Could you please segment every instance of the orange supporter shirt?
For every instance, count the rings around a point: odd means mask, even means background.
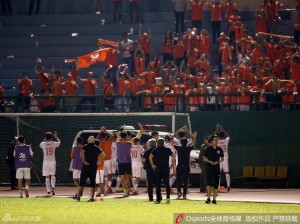
[[[252,52],[252,56],[251,59],[253,60],[251,60],[254,65],[256,65],[258,61],[259,58],[262,57],[262,49],[260,48],[254,48]]]
[[[273,62],[277,59],[279,51],[278,50],[278,46],[276,45],[272,45],[268,43],[265,44],[265,45],[267,49],[267,57],[271,60],[269,61]]]
[[[203,16],[203,8],[204,4],[203,3],[199,3],[191,2],[192,19],[192,21],[195,20],[193,21],[197,21],[201,20],[202,22]]]
[[[160,70],[161,62],[159,61],[157,61],[157,64],[155,61],[151,61],[149,65],[150,66],[150,70],[154,72],[155,73],[155,77],[158,77],[159,72],[160,74]]]
[[[153,83],[154,85],[154,80],[156,77],[155,73],[152,71],[148,72],[142,73],[144,74],[140,77],[144,78],[145,82],[146,91],[147,90],[151,90]]]
[[[77,86],[75,81],[67,81],[63,83],[62,84],[63,88],[64,87],[66,92],[64,93],[67,95],[74,95],[76,94],[76,90]]]
[[[141,47],[145,54],[150,54],[151,50],[150,51],[151,45],[151,39],[150,37],[146,37],[142,36],[139,40]]]
[[[232,55],[233,47],[231,46],[223,46],[225,47],[221,47],[220,52],[222,56],[222,63],[224,64],[228,64],[231,59],[232,59]]]
[[[93,86],[97,86],[97,81],[93,79],[89,80],[90,79],[82,79],[82,80],[84,87],[84,94],[87,95],[94,95],[96,91],[96,87]]]
[[[298,80],[296,81],[300,82],[300,65],[296,65],[292,60],[290,66],[291,70],[291,75],[290,79],[293,80]]]
[[[198,65],[198,70],[201,71],[199,70],[204,69],[204,74],[207,75],[209,74],[209,68],[210,70],[209,63],[206,61],[200,61]]]
[[[139,79],[131,78],[130,79],[130,90],[131,94],[137,94],[135,93],[141,90],[142,83],[142,80],[138,78]]]
[[[72,81],[76,81],[75,82],[77,81],[78,71],[74,69],[74,70],[70,72],[72,76]]]
[[[143,58],[135,57],[134,60],[134,64],[136,73],[141,74],[145,71],[145,60]]]
[[[200,42],[199,40],[200,46],[200,54],[209,54],[210,52],[210,36],[208,35],[203,35],[205,36],[200,36]]]
[[[18,82],[18,83],[20,86],[20,94],[24,96],[29,96],[31,92],[32,82],[33,81],[29,79],[25,80],[20,79]]]
[[[223,6],[222,4],[212,4],[211,6],[210,4],[211,14],[211,21],[220,21],[223,19],[221,18]]]
[[[59,81],[55,81],[53,84],[53,95],[56,96],[61,96],[63,93],[62,83]]]
[[[111,148],[112,144],[114,141],[113,139],[109,140],[101,140],[99,143],[99,148],[106,154],[105,159],[106,160],[111,160],[112,150]]]
[[[105,99],[112,99],[112,95],[114,95],[114,87],[112,83],[111,82],[108,86],[107,83],[105,80],[102,80],[101,82],[103,90],[103,93],[105,97]]]
[[[39,73],[38,72],[37,77],[40,81],[40,86],[41,90],[45,90],[46,88],[47,82],[48,84],[49,74],[47,73],[41,74],[43,73]]]
[[[118,84],[118,95],[122,95],[125,94],[128,89],[130,89],[130,82],[128,80],[124,80],[120,78],[119,78],[117,82]]]
[[[104,168],[104,160],[97,168],[97,172],[99,170],[103,170]],[[97,159],[97,163],[98,162],[101,160],[101,156],[99,155]],[[101,176],[100,174],[99,176]]]
[[[164,40],[162,44],[163,48],[163,53],[171,53],[173,52],[174,42],[173,40]]]
[[[228,20],[231,15],[233,14],[233,10],[237,8],[237,7],[236,3],[231,2],[227,2],[229,3],[226,3],[226,7],[225,18]]]
[[[259,32],[267,32],[267,25],[264,17],[260,16],[257,16],[256,23],[256,30],[257,34]]]
[[[173,54],[175,59],[180,58],[184,58],[184,45],[182,41],[180,41],[180,43],[175,45],[174,48]]]

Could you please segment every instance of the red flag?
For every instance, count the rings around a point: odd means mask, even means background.
[[[112,49],[110,48],[104,48],[90,53],[82,56],[79,56],[77,60],[77,68],[78,70],[83,68],[87,68],[94,64],[98,62],[104,62],[108,54]]]

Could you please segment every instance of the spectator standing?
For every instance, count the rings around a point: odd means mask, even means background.
[[[222,12],[223,8],[224,10],[224,5],[218,0],[214,0],[214,1],[211,5],[210,3],[211,17],[212,35],[212,43],[214,44],[216,43],[216,39],[220,36],[221,30]]]
[[[132,40],[128,38],[128,33],[126,32],[124,32],[123,35],[124,40],[121,42],[120,46],[120,50],[122,53],[123,63],[127,65],[129,69],[129,73],[131,76],[131,72],[135,69],[133,67],[132,69],[133,61],[132,54],[129,52],[133,51],[134,47],[134,44]]]
[[[79,75],[78,78],[83,84],[84,86],[84,96],[79,103],[78,107],[79,107],[78,111],[80,111],[82,107],[82,104],[89,102],[90,105],[92,105],[92,111],[95,112],[96,112],[96,92],[98,88],[98,86],[97,81],[92,77],[94,76],[93,72],[88,72],[88,78],[86,79],[82,79]]]
[[[66,106],[66,112],[75,112],[76,108],[76,96],[75,98],[76,93],[76,89],[78,89],[79,88],[76,82],[77,81],[72,81],[72,74],[70,73],[68,73],[66,77],[66,81],[62,83],[63,89],[64,89],[63,92],[65,96],[64,99],[64,103]]]
[[[27,110],[28,110],[30,103],[30,97],[32,85],[32,81],[33,80],[29,79],[29,74],[24,72],[23,75],[22,79],[18,80],[18,84],[20,89],[19,92],[19,96],[21,97],[20,102],[20,103],[22,106],[24,102],[24,109]]]
[[[8,165],[10,174],[10,184],[11,190],[15,190],[16,188],[16,175],[15,162],[13,154],[14,154],[14,150],[18,143],[18,137],[14,137],[14,139],[12,139],[10,143],[10,147],[7,148],[6,161]]]
[[[181,27],[181,33],[184,33],[185,31],[185,27],[184,23],[185,13],[187,6],[187,0],[172,0],[174,9],[175,19],[175,33],[179,33],[179,23]]]
[[[137,23],[141,23],[140,13],[139,10],[140,10],[139,7],[140,0],[129,0],[129,4],[130,20],[130,24],[133,24],[134,22],[134,12],[136,15],[136,21]]]
[[[146,32],[145,31],[142,35],[142,26],[140,23],[139,30],[139,44],[142,50],[144,51],[145,55],[145,67],[147,68],[150,62],[151,44],[151,30],[149,26],[148,27],[148,33]]]
[[[192,26],[193,28],[197,28],[200,31],[202,28],[203,12],[203,8],[207,0],[202,0],[202,2],[199,1],[201,0],[190,0],[190,2],[192,13]]]

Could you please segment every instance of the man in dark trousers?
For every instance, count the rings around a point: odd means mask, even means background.
[[[206,171],[207,173],[206,166],[207,166],[206,162],[203,161],[203,157],[205,152],[205,149],[210,145],[209,142],[209,137],[207,134],[204,138],[203,144],[201,146],[199,156],[199,165],[201,169],[200,180],[200,192],[206,192]]]
[[[178,194],[177,199],[180,199],[182,195],[181,188],[182,180],[184,185],[183,192],[183,199],[186,199],[187,189],[188,185],[188,181],[190,169],[189,163],[191,150],[193,150],[196,143],[196,140],[197,132],[194,132],[194,134],[190,134],[192,139],[192,144],[191,146],[187,146],[188,140],[189,139],[183,138],[180,140],[181,146],[174,146],[177,151],[178,160],[178,164],[176,168],[177,180],[177,190]]]
[[[153,149],[149,157],[149,160],[152,168],[155,172],[156,188],[156,204],[160,203],[162,199],[161,190],[162,178],[166,187],[167,198],[166,203],[169,204],[170,202],[170,194],[169,175],[170,171],[169,170],[169,157],[172,157],[172,165],[176,164],[175,163],[175,154],[171,152],[173,151],[169,148],[164,147],[164,139],[160,137],[157,141],[157,147]]]
[[[80,201],[80,197],[82,196],[83,191],[87,178],[91,179],[90,180],[91,190],[91,196],[88,202],[94,202],[94,197],[96,186],[96,181],[95,183],[97,169],[98,165],[100,165],[103,161],[104,163],[105,153],[102,152],[100,148],[95,145],[95,137],[91,135],[88,139],[88,144],[84,145],[82,148],[80,156],[84,164],[82,168],[81,174],[80,177],[80,182],[77,193],[77,197],[73,197],[78,201]],[[98,160],[99,155],[100,156],[100,160]]]
[[[28,10],[28,15],[31,15],[34,9],[34,5],[36,1],[36,5],[35,14],[39,14],[40,4],[41,4],[41,0],[30,0],[29,11]]]
[[[147,189],[148,193],[149,201],[153,201],[153,186],[155,178],[154,173],[154,171],[151,166],[149,159],[149,157],[153,150],[156,146],[156,140],[153,138],[148,140],[148,149],[144,154],[142,160],[143,165],[146,172],[147,182]]]
[[[11,144],[9,148],[7,150],[6,161],[9,167],[10,175],[11,190],[15,190],[16,188],[16,172],[14,160],[13,153],[14,155],[14,150],[17,145],[18,139],[18,137],[15,137],[11,142]]]
[[[216,135],[212,135],[209,139],[209,141],[211,145],[207,147],[204,154],[203,161],[207,163],[207,197],[209,198],[204,202],[208,204],[212,201],[210,199],[211,193],[212,187],[213,189],[213,199],[212,203],[217,205],[216,199],[218,191],[219,180],[220,174],[220,163],[224,161],[224,156],[222,148],[218,146],[218,136]]]

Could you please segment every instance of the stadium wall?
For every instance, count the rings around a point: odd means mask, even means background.
[[[300,112],[241,112],[196,112],[191,114],[192,128],[198,131],[198,145],[202,144],[203,135],[213,133],[218,122],[223,125],[224,129],[228,131],[230,136],[229,153],[229,157],[230,171],[232,179],[235,177],[242,176],[242,172],[243,166],[259,166],[276,165],[274,166],[284,165],[288,167],[288,184],[292,187],[300,187],[300,174],[299,176],[300,165],[299,161],[300,155]]]

